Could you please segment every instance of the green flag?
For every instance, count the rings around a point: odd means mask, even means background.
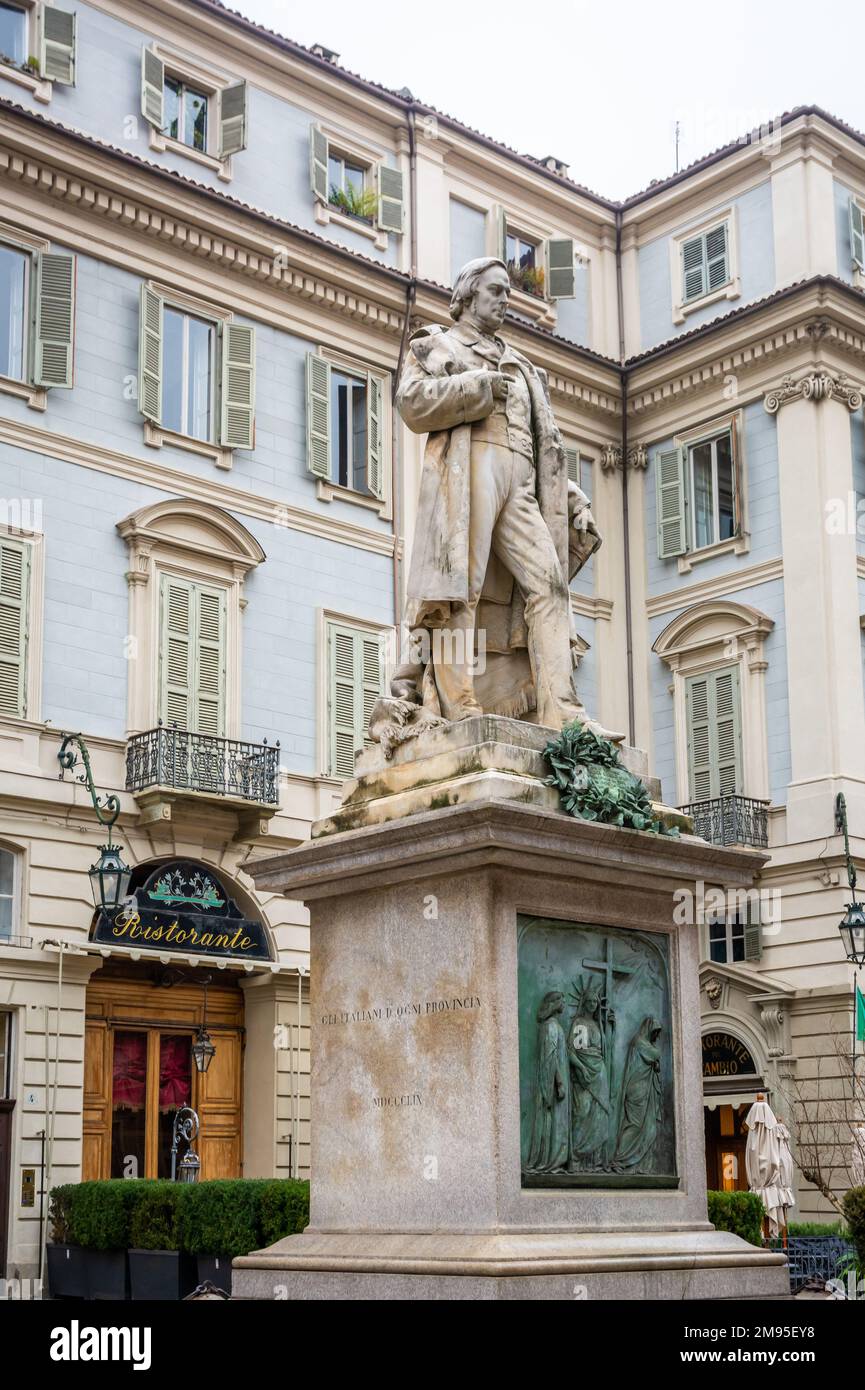
[[[865,1041],[865,997],[856,985],[856,1035],[858,1041]]]

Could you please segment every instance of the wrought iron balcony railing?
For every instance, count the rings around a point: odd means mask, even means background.
[[[768,847],[768,816],[769,802],[736,794],[689,803],[680,807],[681,811],[693,819],[694,834],[714,844],[723,845],[742,845],[764,848]]]
[[[160,723],[158,727],[132,736],[127,745],[126,768],[126,790],[136,792],[152,787],[165,787],[278,807],[279,741],[272,745],[251,743],[192,732]]]

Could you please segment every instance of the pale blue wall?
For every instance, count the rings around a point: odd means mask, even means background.
[[[780,556],[781,544],[776,420],[765,411],[760,401],[745,406],[743,413],[743,471],[747,502],[747,519],[751,535],[749,553],[739,556],[729,553],[697,563],[689,574],[679,575],[676,559],[659,559],[657,552],[656,490],[655,472],[657,453],[672,444],[671,440],[661,441],[650,449],[650,466],[646,478],[646,539],[648,562],[648,589],[650,596],[696,583]],[[712,424],[707,421],[707,432]]]
[[[377,251],[372,240],[345,228],[315,223],[313,198],[309,183],[309,127],[316,114],[249,84],[249,148],[234,156],[232,182],[224,183],[209,168],[181,155],[149,149],[149,128],[140,111],[141,48],[160,37],[157,31],[128,25],[77,0],[64,0],[64,6],[78,14],[78,63],[76,87],[54,86],[50,107],[36,101],[30,92],[0,76],[0,95],[65,125],[70,126],[283,220],[295,224],[374,259],[395,264],[399,238],[389,235],[387,252]],[[388,155],[386,163],[396,165],[396,158]]]
[[[737,300],[722,300],[689,312],[682,324],[674,324],[672,316],[672,296],[669,236],[660,237],[640,247],[638,257],[640,308],[641,349],[646,350],[770,293],[775,289],[771,183],[767,181],[732,201],[737,209],[738,261],[741,294]],[[700,214],[699,224],[714,214],[711,208]],[[688,230],[689,223],[675,229],[675,235]],[[717,212],[729,206],[728,202],[718,205]]]
[[[571,299],[561,299],[556,301],[556,331],[558,335],[582,346],[591,346],[589,338],[589,277],[590,273],[588,265],[577,265],[575,277],[575,296]]]
[[[727,596],[734,601],[752,606],[774,620],[774,627],[765,639],[764,652],[768,665],[765,677],[768,758],[770,799],[773,805],[785,804],[791,773],[787,663],[783,581],[779,579],[748,588],[744,587]],[[669,804],[677,804],[673,701],[669,689],[671,678],[669,667],[652,651],[649,660],[654,747],[654,774],[661,778],[663,800]],[[682,607],[649,620],[650,643],[654,643],[662,631],[688,606],[685,602]]]
[[[455,281],[459,270],[470,260],[484,256],[486,252],[486,213],[451,197],[449,214],[450,218],[450,246],[451,286]]]

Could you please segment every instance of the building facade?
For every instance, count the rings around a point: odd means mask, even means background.
[[[208,0],[9,1],[0,5],[0,967],[0,1264],[25,1276],[38,1267],[46,1186],[83,1177],[166,1174],[173,1114],[185,1102],[200,1111],[203,1176],[308,1175],[308,933],[304,908],[255,890],[250,862],[299,843],[336,804],[395,654],[423,443],[396,419],[391,394],[414,323],[446,320],[453,272],[474,255],[502,255],[514,281],[508,335],[546,371],[572,474],[589,493],[606,543],[573,583],[582,697],[604,722],[647,749],[668,803],[691,806],[704,834],[767,847],[756,903],[729,904],[704,884],[682,908],[702,938],[709,1185],[743,1186],[740,1115],[759,1088],[793,1121],[800,1088],[840,1081],[837,1038],[848,1037],[852,981],[836,929],[847,894],[834,797],[845,792],[856,853],[865,821],[862,625],[865,553],[856,520],[865,482],[863,413],[865,138],[819,110],[805,107],[620,204],[580,188],[557,159],[524,157],[412,98],[353,76],[325,49],[304,50]],[[62,734],[84,736],[98,790],[120,798],[115,835],[132,870],[137,915],[106,923],[95,914],[87,873],[105,837],[77,769],[58,778]],[[803,1179],[796,1215],[827,1218],[832,1207]],[[207,1073],[196,1071],[190,1044],[204,1026],[217,1048]]]

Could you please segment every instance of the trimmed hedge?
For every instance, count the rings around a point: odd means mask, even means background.
[[[160,1180],[118,1179],[57,1186],[50,1193],[51,1240],[99,1250],[125,1249],[180,1250],[193,1255],[235,1257],[263,1247],[306,1228],[309,1218],[309,1182],[296,1180],[260,1179],[213,1180],[189,1184]]]
[[[849,1227],[850,1238],[855,1248],[858,1265],[865,1277],[865,1186],[860,1186],[849,1190],[846,1194],[843,1203],[844,1214]]]
[[[791,1222],[788,1226],[788,1237],[793,1238],[834,1237],[849,1239],[849,1234],[846,1224],[839,1220],[828,1223],[808,1222]]]
[[[747,1191],[734,1191],[728,1192],[708,1191],[708,1217],[716,1229],[734,1233],[755,1246],[762,1246],[762,1226],[764,1210],[760,1197],[755,1193]]]

